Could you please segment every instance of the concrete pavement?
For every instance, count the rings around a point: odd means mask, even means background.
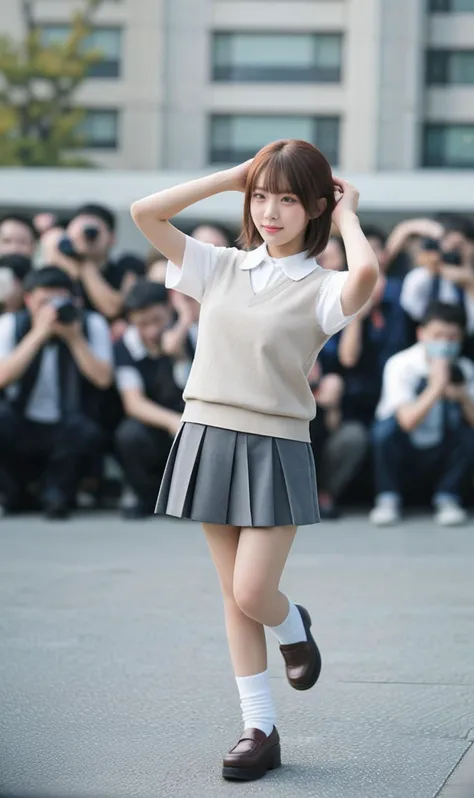
[[[311,692],[299,694],[287,685],[276,641],[269,637],[269,663],[278,710],[284,768],[252,784],[230,784],[220,780],[221,757],[239,736],[241,728],[237,695],[228,659],[217,580],[198,526],[178,521],[152,519],[144,523],[126,523],[111,515],[98,515],[52,525],[30,517],[0,520],[0,793],[7,795],[66,796],[96,798],[219,798],[233,795],[296,798],[466,798],[474,796],[474,560],[474,527],[448,530],[435,529],[428,518],[418,518],[397,529],[374,530],[362,516],[300,530],[281,587],[310,609],[323,656],[323,673],[319,683]]]

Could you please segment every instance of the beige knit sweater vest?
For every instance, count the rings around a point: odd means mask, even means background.
[[[184,393],[186,405],[182,420],[243,432],[309,442],[309,421],[315,416],[316,406],[307,378],[318,353],[329,337],[318,325],[316,319],[316,301],[328,272],[319,268],[300,281],[293,281],[284,275],[273,285],[255,295],[252,289],[249,271],[238,268],[248,254],[235,249],[227,249],[219,260],[204,294],[201,310],[198,341],[194,361]]]

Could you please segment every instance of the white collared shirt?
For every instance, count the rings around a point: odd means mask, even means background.
[[[32,421],[40,423],[57,423],[61,417],[60,408],[59,370],[57,346],[50,344],[45,344],[39,370],[36,381],[25,410],[25,417]],[[89,339],[88,345],[95,357],[99,360],[112,364],[113,360],[110,333],[106,320],[99,313],[89,312],[87,318],[87,323]],[[15,330],[15,315],[11,313],[6,313],[0,317],[0,361],[8,356],[16,349]],[[7,398],[13,401],[19,394],[19,384],[15,382],[9,384],[5,390]]]
[[[166,288],[175,289],[201,302],[207,284],[224,249],[200,242],[186,235],[186,247],[181,269],[169,261],[166,276]],[[306,258],[306,252],[280,259],[270,258],[266,245],[262,244],[259,248],[248,253],[247,257],[240,267],[243,270],[249,270],[252,289],[256,294],[275,283],[281,276],[282,272],[289,278],[295,281],[301,280],[317,269],[323,269],[313,258]],[[341,305],[341,291],[349,273],[327,270],[327,278],[324,283],[316,305],[315,312],[317,322],[326,335],[333,335],[345,327],[355,316],[344,316]]]
[[[376,412],[376,419],[382,421],[395,415],[402,406],[416,400],[421,381],[429,379],[429,365],[424,344],[418,343],[392,356],[387,362],[384,369],[382,391],[380,400]],[[425,418],[410,435],[413,445],[419,448],[425,448],[439,444],[442,431],[442,413],[441,402],[436,402]],[[457,362],[465,377],[468,393],[474,402],[474,366],[468,358],[460,357]]]
[[[433,277],[429,270],[421,266],[412,269],[406,276],[403,282],[400,301],[403,308],[413,320],[420,321],[426,312],[429,303]],[[444,277],[440,277],[439,296],[440,301],[452,304],[458,304],[458,292],[455,285]],[[467,330],[470,335],[474,333],[474,299],[467,293],[465,299],[465,307],[467,319]]]

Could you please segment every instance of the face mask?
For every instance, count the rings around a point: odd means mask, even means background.
[[[430,341],[425,342],[426,351],[429,357],[433,359],[448,359],[449,361],[453,361],[459,356],[461,348],[461,343],[456,341],[440,340]]]

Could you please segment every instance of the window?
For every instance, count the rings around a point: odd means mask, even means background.
[[[432,50],[427,52],[427,84],[432,85],[474,85],[474,50],[468,51],[464,51]]]
[[[450,125],[440,124],[429,124],[425,126],[424,141],[424,152],[423,163],[424,167],[474,168],[474,124],[454,124]]]
[[[245,33],[214,33],[213,38],[213,77],[214,81],[234,82],[339,82],[341,78],[342,38],[341,34]]]
[[[245,115],[238,116],[216,115],[211,117],[210,134],[210,151],[209,155],[211,163],[235,163],[242,162],[254,156],[259,149],[268,143],[279,139],[296,138],[312,142],[321,150],[332,164],[338,164],[339,148],[339,117],[284,116],[262,115],[257,116]]]
[[[429,9],[433,12],[474,12],[474,0],[429,0]]]
[[[122,47],[122,29],[114,27],[96,27],[84,43],[84,49],[97,51],[102,58],[92,65],[89,71],[89,78],[119,78],[121,71]],[[41,28],[42,39],[43,45],[62,45],[67,39],[71,31],[71,27],[60,25],[48,25]]]
[[[84,137],[84,147],[96,149],[117,149],[118,145],[118,136],[119,114],[116,109],[88,109],[84,119],[79,126],[77,132]]]

